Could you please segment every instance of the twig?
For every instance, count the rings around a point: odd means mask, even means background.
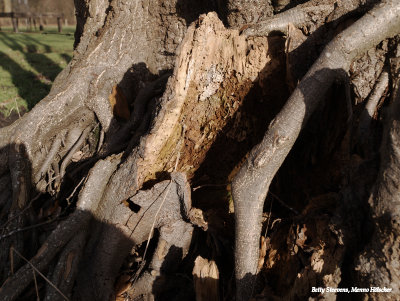
[[[35,288],[37,299],[37,301],[40,301],[39,293],[38,288],[37,281],[34,269],[32,269],[33,276]]]
[[[388,86],[389,80],[389,75],[387,71],[383,70],[376,82],[376,83],[370,95],[366,105],[364,109],[361,114],[358,129],[359,141],[365,141],[369,131],[370,124],[380,100],[384,94]]]
[[[38,195],[36,195],[24,209],[17,214],[13,216],[4,223],[0,228],[1,229],[5,228],[11,221],[20,216],[32,206],[33,202],[37,200],[42,194],[43,193],[38,193]]]
[[[272,198],[270,206],[268,219],[267,222],[266,230],[264,236],[266,239],[268,231],[269,227],[269,225],[271,217],[272,211],[273,200]]]
[[[156,221],[159,213],[168,195],[172,181],[171,179],[166,188],[166,192],[165,193],[162,201],[154,217],[150,232],[149,233],[145,249],[142,259],[142,261],[138,269],[135,274],[134,278],[132,282],[132,286],[135,284],[144,266],[146,261],[145,260],[149,245],[151,237],[152,237],[154,230]]]
[[[69,301],[69,298],[64,295],[48,278],[37,269],[34,265],[15,249],[12,246],[11,249],[13,251],[21,258],[27,263],[31,266],[31,268],[35,271],[51,286],[66,300]]]
[[[14,256],[12,250],[12,249],[11,247],[9,252],[10,260],[10,266],[11,274],[14,275]]]
[[[53,162],[52,165],[54,172],[54,179],[52,179],[52,181],[55,180],[55,182],[54,187],[57,191],[60,186],[60,182],[61,182],[59,166],[57,162]],[[51,185],[50,179],[48,185]]]
[[[199,190],[197,189],[201,189],[205,187],[221,187],[229,185],[229,183],[226,183],[222,184],[206,184],[197,186],[192,189],[194,191]]]
[[[21,118],[20,112],[18,106],[16,99],[16,98],[15,96],[14,100],[16,108],[19,118]]]
[[[293,208],[288,205],[283,201],[276,195],[270,191],[268,191],[269,194],[279,201],[281,205],[295,213],[296,215],[300,215],[298,214],[300,213]]]
[[[0,240],[1,240],[8,237],[18,233],[21,232],[25,231],[39,227],[43,225],[49,224],[57,220],[58,219],[58,215],[56,218],[40,223],[26,227],[13,230],[8,233],[1,236],[0,235]]]
[[[102,128],[100,131],[100,135],[98,144],[97,149],[97,153],[99,153],[104,141],[104,131]]]
[[[76,191],[79,187],[84,181],[87,178],[85,177],[84,176],[76,186],[72,192],[66,199],[68,205],[70,205],[70,199],[72,198]]]
[[[60,178],[62,179],[64,177],[66,168],[75,152],[79,150],[84,142],[91,129],[91,127],[90,126],[85,128],[78,140],[70,150],[64,159],[61,165],[60,172]]]
[[[43,163],[42,166],[36,175],[35,180],[37,182],[40,180],[45,173],[55,157],[61,146],[62,137],[64,136],[62,132],[61,135],[56,136],[46,159]]]

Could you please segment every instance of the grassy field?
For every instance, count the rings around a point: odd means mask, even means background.
[[[29,32],[13,33],[10,28],[3,28],[0,32],[0,112],[6,116],[16,109],[24,110],[29,110],[39,101],[47,95],[55,78],[61,70],[65,67],[72,57],[74,36],[73,38],[74,27],[68,27],[63,29],[63,33],[57,33],[56,27],[50,27],[41,32]]]

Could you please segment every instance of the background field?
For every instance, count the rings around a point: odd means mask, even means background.
[[[58,74],[67,64],[71,60],[73,51],[73,43],[74,39],[73,34],[76,27],[67,27],[63,29],[63,33],[57,33],[57,27],[48,27],[42,32],[29,32],[13,33],[10,28],[3,28],[0,32],[0,112],[4,117],[24,111],[29,110],[40,100],[47,95],[55,78]]]

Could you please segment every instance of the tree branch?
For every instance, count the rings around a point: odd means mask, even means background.
[[[328,89],[336,78],[349,70],[350,64],[356,57],[385,39],[391,37],[400,32],[400,3],[396,0],[385,0],[344,31],[328,44],[320,56],[299,84],[281,111],[271,123],[261,143],[254,147],[232,183],[232,192],[235,208],[236,231],[235,252],[235,263],[237,287],[237,300],[248,300],[252,294],[254,280],[257,270],[257,265],[263,205],[270,184],[274,176],[294,144],[300,132]]]

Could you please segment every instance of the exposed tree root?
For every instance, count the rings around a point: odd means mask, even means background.
[[[90,131],[91,131],[91,127],[86,127],[79,138],[73,146],[68,152],[63,161],[60,168],[60,178],[64,178],[66,168],[71,161],[72,159],[72,157],[75,153],[77,151],[81,148]]]
[[[81,299],[90,298],[108,300],[109,294],[113,292],[114,280],[118,273],[120,264],[115,265],[125,257],[116,255],[126,248],[129,250],[136,245],[148,240],[154,228],[159,229],[160,237],[158,248],[160,252],[154,255],[150,268],[154,270],[154,281],[161,271],[162,264],[170,265],[177,258],[176,252],[180,252],[181,259],[186,254],[191,240],[192,226],[182,219],[187,219],[188,213],[191,207],[190,190],[184,174],[172,173],[172,179],[158,183],[149,190],[140,191],[131,198],[132,202],[140,207],[140,211],[136,214],[123,204],[115,209],[119,217],[117,226],[120,232],[117,237],[115,229],[108,227],[103,227],[106,235],[114,234],[112,237],[107,235],[107,240],[100,241],[96,247],[107,252],[96,252],[90,261],[102,262],[102,266],[94,266],[90,264],[86,267],[92,272],[84,272],[79,279],[76,298]],[[139,288],[140,294],[151,293],[150,289]],[[120,249],[108,247],[120,241]],[[168,252],[171,262],[163,260]],[[152,283],[146,283],[146,288],[152,288]],[[98,288],[95,290],[88,290],[88,286]],[[181,249],[176,251],[172,246]],[[102,286],[98,286],[101,279]]]
[[[58,153],[59,149],[60,149],[62,140],[64,135],[65,135],[65,132],[61,132],[60,135],[55,138],[51,146],[51,148],[47,156],[47,157],[43,163],[42,166],[35,177],[35,182],[39,182],[39,181],[46,173],[52,162]]]
[[[132,65],[144,62],[153,73],[171,67],[174,58],[163,54],[148,55],[156,49],[160,49],[164,42],[170,42],[170,49],[173,53],[185,30],[184,19],[170,13],[167,9],[155,15],[150,14],[147,5],[142,6],[132,2],[129,9],[120,9],[121,2],[98,1],[102,3],[88,3],[86,9],[81,9],[77,11],[84,14],[89,12],[97,18],[88,18],[87,28],[80,40],[74,58],[68,66],[57,78],[49,95],[33,108],[31,112],[9,127],[0,131],[1,140],[0,161],[0,175],[6,174],[10,169],[12,181],[14,200],[12,205],[15,209],[17,202],[23,207],[27,202],[23,197],[28,190],[24,185],[32,183],[38,191],[45,191],[47,187],[52,188],[46,182],[34,180],[42,178],[42,169],[43,163],[59,163],[48,159],[47,154],[43,149],[51,149],[51,142],[60,132],[66,130],[72,133],[74,128],[86,128],[88,124],[95,124],[95,118],[100,122],[102,131],[106,131],[109,137],[113,136],[118,130],[108,99],[109,94],[115,84],[121,81],[125,73]],[[160,15],[166,15],[177,20],[176,24],[180,30],[174,35],[166,36],[161,39],[142,36],[135,34],[143,24],[157,20]],[[114,18],[118,24],[117,28],[108,31],[103,28],[111,25],[106,21]],[[0,252],[4,262],[8,262],[8,242]],[[21,150],[10,152],[6,149],[10,146],[18,145]],[[63,158],[65,149],[60,148],[58,154],[53,158]],[[26,218],[20,217],[17,227],[22,227],[26,222]],[[60,174],[64,172],[68,160],[64,160],[65,164],[61,167]],[[5,275],[9,272],[8,264],[3,267]],[[116,42],[116,30],[121,30],[121,34]],[[22,182],[21,174],[28,178]],[[22,242],[22,238],[18,236],[19,246]],[[161,33],[166,30],[161,24]],[[23,251],[19,247],[15,244],[16,249]],[[16,240],[17,236],[9,239]],[[57,186],[59,180],[55,178]],[[113,13],[118,10],[118,14]]]
[[[344,16],[348,13],[362,13],[369,9],[371,5],[378,2],[377,0],[369,0],[361,6],[359,1],[352,1],[340,2],[329,0],[312,0],[283,12],[260,22],[254,22],[254,24],[247,24],[242,27],[243,34],[250,36],[266,36],[277,32],[287,34],[289,24],[302,29],[309,33],[314,31],[326,23],[326,21],[334,23],[338,22],[340,18]]]
[[[69,242],[64,248],[61,253],[55,268],[53,270],[50,278],[53,284],[66,296],[71,300],[72,294],[72,290],[74,286],[77,275],[79,271],[79,266],[82,256],[88,233],[87,228],[79,231]],[[47,284],[46,289],[46,295],[44,300],[51,301],[64,300],[60,293],[51,286]]]
[[[237,300],[248,300],[252,294],[254,281],[254,276],[257,272],[257,267],[262,214],[264,201],[272,179],[289,152],[306,122],[334,80],[343,76],[348,70],[352,61],[358,56],[384,39],[392,37],[400,32],[400,5],[395,0],[387,0],[366,14],[327,45],[320,56],[299,84],[280,113],[276,117],[270,125],[268,130],[261,143],[254,148],[236,176],[232,184],[232,191],[235,207],[236,231],[235,254],[235,264],[237,284]]]
[[[93,212],[98,205],[109,177],[114,171],[118,162],[116,159],[114,162],[106,161],[99,161],[91,171],[91,175],[80,194],[76,211],[69,216],[66,220],[60,223],[47,239],[38,252],[31,260],[31,264],[41,271],[45,270],[53,259],[58,253],[70,240],[81,229],[85,227],[92,217]],[[15,300],[21,293],[31,282],[33,278],[30,265],[26,264],[13,275],[9,277],[0,289],[0,299],[5,300]]]
[[[96,291],[100,298],[106,298],[112,292],[113,282],[126,255],[137,241],[142,241],[143,230],[132,236],[130,230],[125,227],[128,216],[138,216],[122,203],[138,190],[146,181],[155,181],[159,172],[173,171],[177,156],[181,153],[177,170],[186,172],[189,179],[200,165],[216,137],[216,133],[230,120],[238,108],[239,104],[250,87],[252,78],[254,80],[270,58],[265,56],[267,49],[267,39],[247,40],[243,37],[239,37],[238,32],[226,30],[214,14],[209,14],[188,29],[188,33],[181,45],[174,75],[169,79],[166,91],[158,102],[155,116],[151,124],[149,133],[140,138],[140,142],[126,158],[113,176],[103,201],[96,215],[103,225],[96,225],[92,241],[87,249],[88,270],[83,271],[85,277],[78,282],[84,297],[88,298],[88,291]],[[248,68],[244,68],[240,59],[231,61],[232,55],[239,57],[245,56]],[[258,47],[263,51],[248,51],[248,44]],[[210,80],[205,82],[200,79],[207,71]],[[229,43],[226,37],[234,38],[235,44]],[[213,45],[213,49],[207,49],[204,45]],[[96,250],[95,256],[90,255],[92,250]],[[97,266],[95,262],[103,262]],[[232,80],[236,85],[230,85]],[[183,145],[182,150],[178,145]],[[115,225],[110,227],[105,225]]]
[[[186,255],[189,249],[193,230],[191,224],[182,220],[170,223],[163,227],[160,227],[159,232],[160,234],[158,244],[154,253],[153,258],[149,266],[149,270],[142,274],[138,280],[132,283],[131,287],[127,293],[129,297],[134,299],[142,295],[158,295],[162,293],[162,291],[158,289],[158,291],[156,282],[161,280],[176,271],[179,264]]]
[[[288,10],[272,17],[265,21],[257,23],[253,25],[251,24],[245,25],[242,29],[243,34],[250,36],[267,36],[274,32],[278,32],[287,34],[289,23],[297,27],[310,27],[317,22],[320,22],[319,26],[323,24],[322,21],[334,11],[334,1],[326,0],[328,1],[318,1],[315,6],[310,6],[310,3],[303,5],[296,6],[295,8]]]
[[[364,109],[361,114],[358,127],[358,139],[360,143],[365,145],[367,149],[366,150],[367,154],[368,145],[370,140],[368,134],[369,134],[370,126],[377,109],[379,103],[388,87],[389,81],[389,74],[387,70],[383,70],[376,83],[374,88],[369,97]]]
[[[0,188],[12,184],[12,202],[0,199],[4,213],[11,207],[6,229],[20,229],[35,222],[30,210],[33,201],[30,197],[31,191],[50,192],[55,198],[71,192],[70,182],[79,182],[67,199],[68,209],[76,203],[70,200],[83,182],[75,210],[52,231],[37,253],[38,240],[34,234],[31,264],[48,274],[50,279],[66,295],[75,300],[108,300],[114,296],[114,284],[124,260],[134,247],[152,239],[154,229],[158,229],[158,244],[147,269],[140,275],[147,259],[145,255],[135,279],[125,295],[131,298],[142,296],[154,299],[163,293],[163,284],[188,252],[194,223],[206,229],[213,221],[195,221],[189,184],[222,134],[230,127],[237,129],[228,132],[234,142],[253,134],[240,122],[243,106],[255,83],[262,87],[280,64],[277,53],[281,51],[282,37],[249,37],[269,34],[272,30],[285,32],[291,22],[308,33],[317,32],[327,22],[336,22],[361,4],[355,0],[349,5],[331,0],[312,1],[244,30],[244,36],[237,30],[227,30],[214,13],[203,15],[186,30],[186,20],[179,8],[179,1],[167,1],[153,10],[147,1],[116,1],[96,0],[78,4],[77,12],[87,23],[73,60],[58,78],[48,97],[14,125],[0,131]],[[286,105],[271,124],[262,142],[253,149],[233,181],[232,191],[236,218],[236,264],[237,300],[246,300],[252,297],[254,278],[257,272],[259,241],[263,204],[272,179],[313,111],[335,80],[345,78],[352,61],[364,51],[400,31],[399,8],[396,0],[384,0],[381,7],[376,8],[342,33],[330,43],[294,91]],[[124,112],[131,117],[123,123],[114,114],[107,97],[132,69],[141,75],[147,72],[152,75],[131,91],[133,112]],[[312,273],[303,268],[301,277],[287,295],[293,297],[307,279],[321,272],[320,261],[322,254],[330,255],[341,236],[330,228],[333,244],[307,251],[300,237],[307,231],[299,226],[290,246],[291,250],[313,253]],[[10,276],[8,266],[2,268],[3,276],[9,276],[0,291],[0,300],[16,300],[33,280],[31,265],[23,265],[15,260],[16,273]],[[231,12],[227,19],[231,25],[240,25],[244,22],[267,20],[273,11],[269,1],[256,1],[267,9],[261,14],[248,2],[249,11]],[[12,247],[23,252],[26,243],[21,235],[11,235],[0,252],[1,259],[8,263],[8,250]],[[334,279],[326,284],[339,285],[340,269],[331,261],[328,268]],[[45,300],[59,300],[61,294],[49,285],[45,292]],[[85,161],[68,168],[78,150],[85,151]],[[296,47],[287,42],[288,74],[292,71],[289,57]],[[176,48],[180,44],[173,75],[160,71],[173,67]],[[157,29],[141,34],[144,24],[156,24]],[[342,248],[331,259],[339,264],[343,257]],[[297,215],[299,211],[283,202],[285,209]],[[168,19],[173,28],[166,28],[160,19]],[[327,219],[320,223],[325,227],[334,223]],[[97,160],[87,176],[81,175]],[[293,74],[292,83],[296,85],[298,74]],[[381,95],[381,84],[377,84],[376,93]],[[231,8],[235,8],[235,1],[228,1]],[[215,235],[211,226],[210,236]]]

